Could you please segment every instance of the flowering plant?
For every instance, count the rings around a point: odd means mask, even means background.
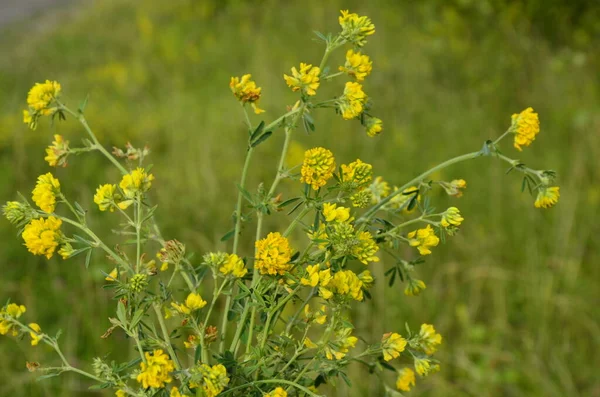
[[[497,158],[523,174],[523,188],[537,195],[534,207],[549,208],[558,202],[560,188],[552,186],[554,171],[532,169],[500,152],[500,141],[512,134],[518,151],[532,143],[539,132],[538,115],[530,108],[512,116],[511,126],[496,139],[484,142],[482,149],[449,159],[400,186],[391,186],[381,177],[373,177],[373,166],[359,159],[339,165],[331,151],[320,146],[305,151],[303,163],[288,169],[286,159],[293,132],[301,125],[309,132],[315,128],[311,113],[330,108],[344,119],[361,122],[370,138],[383,132],[383,122],[372,114],[372,105],[361,84],[372,73],[372,62],[362,49],[376,29],[369,18],[342,10],[339,20],[341,31],[334,35],[316,34],[326,47],[319,66],[302,63],[283,76],[285,82],[300,98],[272,122],[252,122],[248,107],[258,116],[266,112],[258,106],[263,92],[249,74],[231,78],[230,89],[241,105],[248,130],[246,156],[239,183],[233,228],[222,240],[232,240],[231,252],[209,252],[196,261],[178,240],[164,238],[156,222],[150,196],[154,178],[145,162],[150,149],[129,146],[109,152],[102,146],[84,116],[87,100],[75,111],[63,102],[61,85],[53,80],[36,84],[29,92],[23,121],[34,131],[43,117],[62,120],[73,118],[81,124],[88,136],[82,147],[73,147],[59,134],[46,150],[46,161],[53,167],[65,167],[71,155],[98,151],[122,173],[120,181],[99,186],[93,198],[95,206],[73,202],[62,193],[60,181],[50,172],[40,176],[32,193],[33,206],[25,197],[4,204],[3,213],[18,229],[29,252],[51,258],[56,253],[66,260],[84,254],[87,268],[95,250],[102,250],[113,264],[103,275],[117,305],[104,339],[120,331],[135,343],[130,362],[115,363],[96,356],[89,371],[74,366],[60,350],[59,335],[46,334],[38,323],[23,321],[26,307],[9,301],[0,309],[0,335],[29,336],[34,347],[42,342],[55,350],[61,363],[57,366],[27,363],[29,369],[50,376],[72,371],[92,380],[96,389],[110,389],[118,396],[303,396],[318,396],[340,379],[350,382],[345,372],[351,363],[359,363],[378,376],[389,370],[397,375],[395,388],[383,384],[388,394],[409,391],[416,383],[416,376],[425,377],[439,370],[441,365],[433,356],[443,339],[431,323],[386,333],[377,341],[359,340],[348,312],[354,304],[370,298],[369,290],[375,281],[367,267],[382,262],[394,263],[385,271],[390,285],[401,279],[406,296],[419,295],[427,286],[413,275],[416,267],[441,242],[457,233],[464,219],[459,209],[453,206],[439,213],[431,204],[431,192],[438,188],[459,199],[467,185],[463,179],[444,181],[430,178],[436,172],[456,163],[482,157]],[[285,137],[277,169],[271,185],[249,189],[247,179],[253,153],[280,129]],[[124,224],[115,232],[125,240],[118,246],[110,246],[89,227],[89,216],[120,216]],[[264,218],[285,211],[291,218],[285,230],[264,231]],[[317,100],[320,86],[347,77],[340,95],[332,99]],[[239,241],[246,225],[256,225],[254,250],[244,252]],[[333,52],[348,45],[344,64],[332,73],[327,65]],[[296,197],[283,198],[278,186],[286,178],[301,185]],[[404,259],[408,245],[417,259]]]

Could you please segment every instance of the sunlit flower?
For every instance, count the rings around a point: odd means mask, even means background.
[[[337,207],[337,205],[333,203],[324,203],[323,208],[323,215],[328,223],[333,221],[340,222],[344,222],[350,219],[350,209],[345,207]]]
[[[47,173],[38,177],[36,186],[32,192],[32,199],[36,205],[46,213],[50,213],[54,212],[56,203],[56,195],[60,193],[60,183],[51,173]]]
[[[192,292],[187,297],[184,304],[180,304],[173,302],[171,304],[172,307],[176,309],[179,313],[184,314],[189,314],[204,307],[208,303],[202,299],[201,295],[196,293]]]
[[[370,262],[377,262],[381,259],[375,255],[379,249],[370,232],[366,231],[362,231],[357,234],[358,243],[352,247],[352,254],[361,262],[366,265]]]
[[[558,201],[560,196],[559,187],[540,187],[538,191],[537,197],[534,204],[536,208],[546,208],[544,209],[550,208],[555,205]]]
[[[27,97],[27,103],[30,109],[43,115],[50,115],[56,110],[49,107],[54,101],[54,100],[59,97],[61,91],[61,87],[59,83],[55,81],[46,80],[46,83],[36,83],[30,90]]]
[[[223,275],[227,275],[231,274],[235,277],[240,278],[244,277],[248,271],[245,266],[243,261],[240,257],[235,254],[229,254],[227,258],[223,264],[219,269],[219,270]]]
[[[461,215],[459,209],[455,207],[450,207],[443,213],[440,224],[445,228],[452,227],[456,227],[460,226],[464,219]]]
[[[457,179],[450,182],[439,182],[444,189],[448,195],[453,196],[458,198],[463,196],[462,190],[466,188],[467,184],[464,179]]]
[[[26,312],[26,308],[24,305],[20,305],[13,303],[11,303],[6,306],[0,310],[0,318],[4,317],[8,317],[14,319],[18,319],[22,314]],[[18,336],[18,330],[12,322],[5,318],[5,319],[0,320],[0,335],[5,335],[11,332],[13,336]]]
[[[426,284],[421,280],[415,279],[410,278],[406,287],[404,290],[404,294],[407,296],[416,296],[420,294],[420,292],[426,288]]]
[[[340,360],[345,357],[348,352],[350,348],[353,348],[358,340],[358,338],[351,336],[352,328],[343,328],[336,333],[335,343],[329,345],[324,349],[326,356],[328,360]]]
[[[350,270],[343,270],[335,273],[328,286],[330,290],[331,289],[337,294],[347,296],[353,298],[354,300],[361,301],[363,300],[363,292],[362,290],[363,284],[356,274]]]
[[[28,332],[31,338],[31,344],[32,346],[36,346],[39,342],[39,341],[43,339],[43,336],[41,332],[41,327],[36,323],[32,323],[28,324],[29,328],[33,331]]]
[[[344,119],[349,120],[358,117],[363,112],[365,103],[368,98],[362,89],[362,85],[356,82],[347,82],[344,91],[343,95],[338,98],[338,105]]]
[[[286,391],[281,387],[277,387],[277,388],[270,392],[265,395],[264,397],[287,397],[288,395]]]
[[[145,352],[146,362],[140,363],[141,370],[136,379],[146,389],[150,387],[158,389],[163,387],[168,383],[172,382],[171,372],[175,370],[174,364],[167,354],[163,353],[162,349],[155,349],[152,354],[149,352]]]
[[[114,211],[116,185],[110,184],[105,184],[98,187],[94,196],[94,203],[98,205],[100,211],[106,211],[107,209],[112,212]]]
[[[307,275],[306,276],[301,278],[300,281],[301,284],[313,287],[317,286],[319,282],[319,273],[320,267],[317,263],[317,265],[308,265],[306,268]]]
[[[65,260],[72,256],[75,252],[74,248],[72,246],[69,242],[65,242],[61,247],[58,252],[59,255]]]
[[[417,373],[421,376],[425,376],[428,375],[431,369],[431,363],[429,359],[425,358],[423,358],[415,357],[414,362],[415,369]]]
[[[339,70],[346,73],[350,76],[355,78],[358,81],[362,81],[371,73],[372,69],[372,63],[370,60],[369,56],[361,54],[361,52],[355,52],[352,48],[346,52],[346,61],[344,66],[340,66]]]
[[[429,224],[423,229],[419,229],[415,231],[408,233],[409,245],[418,248],[420,255],[426,255],[431,254],[430,248],[438,245],[440,240],[435,234],[435,232]]]
[[[228,385],[230,380],[227,374],[226,368],[221,364],[214,365],[212,367],[206,364],[200,364],[199,366],[192,369],[192,382],[190,382],[191,387],[201,387],[205,397],[216,397]],[[200,378],[197,383],[195,374],[198,374]]]
[[[328,180],[332,178],[336,167],[334,156],[331,151],[321,147],[306,150],[304,160],[301,170],[301,182],[311,185],[314,190],[317,190],[326,184]]]
[[[538,114],[533,112],[533,108],[529,107],[520,113],[512,115],[512,119],[511,132],[515,134],[514,141],[514,147],[520,151],[522,151],[521,146],[529,146],[534,141],[536,136],[540,131],[540,124]]]
[[[50,259],[59,243],[61,237],[60,230],[62,223],[60,219],[51,216],[46,219],[45,218],[35,219],[25,226],[22,236],[26,246],[31,253],[35,255],[45,255],[47,259]]]
[[[389,361],[393,359],[398,357],[405,349],[407,342],[402,336],[396,333],[385,333],[382,338],[382,351],[385,361]]]
[[[434,329],[433,325],[429,324],[422,324],[420,331],[418,335],[418,341],[419,345],[427,355],[431,355],[436,351],[438,346],[442,343],[442,336]]]
[[[55,167],[60,166],[65,167],[67,164],[67,157],[69,153],[69,141],[65,140],[61,135],[55,134],[54,136],[54,140],[51,145],[46,148],[46,156],[43,160],[47,161],[50,166]]]
[[[315,95],[320,83],[320,71],[319,67],[313,66],[310,64],[301,63],[299,72],[295,67],[291,67],[291,76],[284,74],[284,79],[289,87],[295,92],[301,90],[303,94],[311,96]]]
[[[367,135],[370,137],[373,137],[380,134],[382,132],[383,128],[383,124],[381,119],[373,117],[368,117],[365,122],[365,126],[367,131]]]
[[[362,47],[366,42],[366,37],[375,33],[375,26],[367,16],[359,16],[355,13],[351,13],[347,10],[341,10],[341,15],[339,18],[339,22],[342,29],[342,37],[358,47]]]
[[[230,87],[235,97],[242,103],[250,103],[254,110],[255,114],[259,114],[264,112],[264,110],[259,108],[258,103],[261,96],[261,88],[256,86],[255,82],[251,80],[251,74],[245,74],[241,78],[235,77],[231,77],[230,83]]]
[[[144,169],[139,167],[123,176],[121,181],[119,185],[124,194],[126,198],[133,199],[138,194],[144,193],[150,189],[154,177],[152,174],[148,174]]]
[[[415,372],[410,368],[406,367],[398,371],[398,377],[396,383],[396,388],[401,391],[410,391],[411,387],[415,387]]]
[[[256,241],[255,245],[257,250],[257,256],[255,262],[255,266],[261,274],[282,275],[290,268],[291,250],[288,239],[284,237],[276,231],[275,233],[269,233],[266,238]]]
[[[118,273],[118,272],[117,268],[114,268],[105,278],[106,281],[117,281]]]
[[[373,177],[372,165],[364,162],[358,159],[348,165],[344,164],[341,167],[342,182],[351,190],[361,190],[367,186],[371,181]]]

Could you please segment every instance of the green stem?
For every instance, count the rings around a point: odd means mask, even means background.
[[[284,237],[288,237],[297,226],[299,222],[311,209],[310,207],[305,207],[294,219],[290,224],[283,234]]]
[[[250,316],[250,320],[248,340],[246,347],[246,354],[248,354],[252,343],[256,311],[256,306],[253,305]],[[264,218],[264,214],[262,212],[258,212],[257,219],[257,224],[255,241],[260,240],[262,233],[262,227]],[[260,278],[260,274],[255,265],[253,271],[253,276],[251,284],[251,288],[253,288],[257,285]],[[243,320],[240,324],[245,324],[244,314],[247,314],[248,303],[247,301],[242,316]],[[255,258],[257,255],[257,250],[255,250]],[[251,295],[249,298],[251,299]]]
[[[165,346],[173,360],[176,370],[180,370],[181,366],[178,358],[173,349],[170,339],[169,334],[164,321],[162,314],[160,310],[160,304],[153,304],[153,308],[156,314],[163,335]]]
[[[136,272],[139,272],[141,261],[141,223],[142,209],[141,202],[138,196],[135,203],[135,215],[134,215],[136,231],[136,269],[135,267]]]
[[[285,332],[286,334],[290,332],[293,325],[302,311],[305,305],[316,295],[316,291],[317,287],[314,287],[306,298],[288,322]]]

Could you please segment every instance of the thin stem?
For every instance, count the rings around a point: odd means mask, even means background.
[[[287,238],[297,226],[299,222],[311,209],[310,207],[305,207],[294,219],[287,228],[282,235]]]
[[[136,236],[136,269],[135,267],[136,272],[139,272],[141,261],[141,226],[142,208],[139,196],[135,203],[135,213],[134,220],[135,218]]]
[[[248,354],[252,343],[254,327],[256,311],[258,309],[253,305],[250,316],[250,322],[248,340],[246,347],[246,354]],[[255,241],[260,240],[262,233],[262,228],[264,216],[263,212],[258,212],[258,215]],[[251,287],[254,288],[257,284],[260,278],[259,270],[254,266],[252,282],[251,283]],[[247,312],[248,304],[245,305],[244,312]],[[240,323],[245,325],[245,319]],[[255,258],[257,255],[257,248],[255,251]]]
[[[288,322],[285,332],[286,334],[290,332],[293,325],[302,311],[304,307],[316,294],[316,287],[314,287],[306,298]]]
[[[174,362],[176,370],[180,370],[181,366],[178,358],[174,351],[170,341],[170,337],[160,310],[160,305],[156,304],[153,304],[153,308],[156,314],[163,335],[165,346],[167,349]]]

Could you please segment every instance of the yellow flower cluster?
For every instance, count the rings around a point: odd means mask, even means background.
[[[56,99],[60,96],[61,87],[59,83],[55,81],[46,80],[45,83],[36,83],[29,91],[27,98],[28,109],[23,111],[23,119],[24,123],[28,124],[31,129],[35,129],[37,125],[37,119],[41,116],[49,116],[55,113],[57,109],[54,103]]]
[[[431,355],[436,351],[438,346],[442,343],[442,336],[438,333],[434,329],[433,325],[429,324],[422,324],[418,336],[418,342],[419,346],[427,355]]]
[[[34,346],[38,345],[39,341],[43,340],[43,335],[41,332],[41,327],[36,323],[31,323],[27,325],[31,330],[29,334],[31,338],[31,345]]]
[[[361,190],[367,186],[371,181],[373,177],[372,166],[371,164],[365,163],[358,159],[357,160],[347,165],[343,164],[341,168],[342,179],[343,183],[348,184],[350,189],[357,190]]]
[[[299,72],[295,67],[291,67],[291,76],[284,74],[284,79],[287,85],[295,92],[301,90],[302,94],[312,96],[316,95],[316,91],[320,84],[320,68],[309,64],[301,63]]]
[[[184,303],[180,304],[173,302],[172,301],[171,306],[177,310],[180,314],[188,315],[193,312],[197,310],[201,309],[208,303],[204,300],[203,300],[200,294],[195,293],[191,292],[187,297]]]
[[[116,185],[110,184],[105,184],[98,187],[94,196],[94,203],[98,205],[100,211],[110,210],[112,213],[114,210]]]
[[[201,374],[202,378],[201,386],[204,393],[203,396],[208,397],[216,397],[229,383],[229,378],[226,369],[223,365],[219,364],[212,366],[212,367],[206,364],[202,364],[192,371]],[[191,387],[198,387],[195,381],[191,383]]]
[[[460,226],[464,219],[461,215],[459,209],[455,207],[450,207],[443,213],[440,224],[445,228],[454,227]]]
[[[367,135],[370,137],[375,137],[375,136],[380,134],[383,130],[383,123],[381,119],[374,117],[369,117],[365,122],[365,126],[367,130]]]
[[[362,231],[357,234],[358,243],[352,247],[352,255],[356,257],[359,261],[366,265],[370,262],[377,262],[381,259],[375,255],[379,249],[370,232],[366,231]]]
[[[398,377],[396,383],[397,390],[409,392],[411,388],[415,386],[415,372],[410,368],[406,367],[398,371]]]
[[[51,216],[46,219],[42,218],[33,220],[25,226],[22,237],[29,252],[35,255],[45,255],[47,259],[50,259],[54,253],[56,248],[59,244],[61,237],[60,228],[63,222],[59,219]]]
[[[375,26],[367,16],[359,16],[355,13],[351,13],[347,10],[341,10],[341,15],[339,18],[339,23],[342,28],[342,36],[348,41],[356,46],[361,47],[366,43],[366,37],[375,33]]]
[[[426,288],[426,284],[421,280],[415,279],[410,278],[406,287],[404,290],[404,294],[407,296],[416,296],[420,294],[420,292]]]
[[[419,229],[415,231],[408,233],[409,245],[413,247],[417,247],[421,255],[425,255],[432,254],[430,248],[438,245],[440,240],[435,234],[435,232],[429,223],[424,229]]]
[[[335,342],[331,345],[326,346],[324,350],[328,360],[339,360],[343,359],[346,355],[350,348],[353,348],[358,340],[357,337],[351,336],[352,328],[343,328],[336,333],[336,338]]]
[[[321,305],[320,309],[314,312],[310,311],[310,307],[307,303],[304,308],[304,313],[308,322],[314,321],[316,323],[321,325],[325,323],[327,318],[326,311],[326,307],[325,305]]]
[[[67,157],[69,153],[69,141],[65,140],[61,135],[55,134],[54,136],[54,140],[51,145],[46,148],[46,156],[44,159],[50,166],[55,167],[59,166],[66,167],[67,163]]]
[[[340,222],[344,222],[350,220],[350,209],[345,207],[337,207],[337,204],[331,203],[324,203],[323,208],[323,215],[328,223],[333,221]]]
[[[279,275],[283,275],[291,266],[289,262],[291,258],[291,248],[288,239],[277,232],[273,233],[269,233],[266,238],[256,241],[255,245],[257,253],[256,254],[255,266],[261,274]]]
[[[32,193],[32,199],[36,205],[46,213],[50,213],[54,212],[56,203],[56,196],[60,191],[60,183],[51,173],[47,173],[38,177],[37,183]]]
[[[522,151],[521,146],[529,146],[534,141],[536,136],[540,131],[540,126],[538,114],[533,112],[533,108],[529,107],[520,113],[512,115],[512,119],[511,132],[515,134],[514,141],[514,147],[520,151]]]
[[[256,86],[255,82],[251,80],[251,74],[244,74],[241,78],[235,77],[231,77],[230,84],[231,91],[238,100],[244,104],[249,102],[254,110],[255,114],[259,114],[264,112],[264,110],[259,108],[258,103],[261,96],[261,88]]]
[[[17,319],[24,313],[26,312],[26,307],[23,305],[19,305],[14,303],[10,303],[5,307],[0,310],[0,335],[5,335],[11,332],[13,336],[18,336],[18,330],[12,322],[7,318]]]
[[[146,362],[141,362],[141,370],[136,379],[141,384],[145,390],[150,387],[155,388],[161,388],[165,386],[165,384],[172,382],[171,372],[175,370],[174,365],[167,354],[163,353],[162,349],[155,349],[152,354],[148,352],[145,353]]]
[[[343,94],[338,100],[338,105],[344,119],[348,120],[356,118],[362,114],[367,97],[362,89],[362,85],[356,82],[347,82]]]
[[[358,81],[362,81],[371,73],[372,69],[372,63],[370,60],[369,56],[361,54],[361,52],[356,52],[351,49],[347,51],[345,65],[339,67],[339,70],[345,73],[354,78]]]
[[[351,297],[353,299],[359,301],[363,301],[363,283],[357,275],[352,270],[344,270],[336,273],[327,285],[328,289],[339,295]]]
[[[398,357],[405,349],[407,342],[402,336],[396,333],[385,333],[382,338],[382,351],[385,361],[389,361],[393,359]]]
[[[458,198],[462,197],[463,193],[462,190],[466,188],[467,184],[465,180],[461,179],[456,179],[458,180],[453,180],[450,182],[440,182],[440,184],[444,189],[448,195],[453,196]]]
[[[314,190],[317,190],[326,184],[328,180],[332,178],[336,167],[335,160],[332,152],[322,147],[317,147],[308,150],[305,152],[304,161],[301,170],[301,182],[311,185]]]
[[[170,393],[169,397],[187,397],[189,396],[180,393],[178,388],[177,387],[173,387],[170,392]]]
[[[139,167],[129,173],[123,176],[121,181],[119,185],[123,192],[126,198],[134,198],[138,194],[144,193],[150,189],[154,177],[152,174],[148,174],[144,169]]]
[[[241,278],[245,276],[248,271],[245,266],[241,258],[235,254],[229,254],[227,258],[223,264],[219,269],[219,270],[223,275],[227,275],[231,274],[235,277]]]
[[[534,204],[536,208],[546,208],[544,209],[550,208],[555,205],[558,201],[560,196],[559,187],[540,187]]]
[[[281,387],[277,387],[277,388],[270,392],[265,395],[264,397],[287,397],[288,395],[286,391]]]

